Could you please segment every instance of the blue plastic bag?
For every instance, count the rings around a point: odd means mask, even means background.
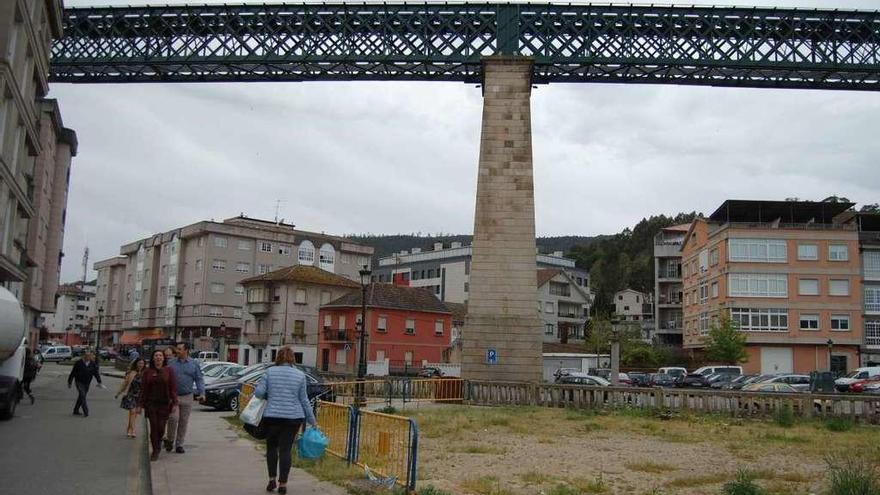
[[[297,444],[298,455],[304,459],[318,459],[323,455],[329,443],[328,439],[319,429],[312,427],[307,427],[305,431],[299,438]]]

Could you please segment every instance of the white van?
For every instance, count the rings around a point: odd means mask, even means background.
[[[863,380],[875,377],[880,375],[880,367],[863,367],[857,369],[846,376],[835,380],[835,388],[839,391],[847,391],[852,383]]]
[[[219,361],[219,356],[217,352],[209,351],[202,351],[198,353],[196,359],[202,362],[206,362]]]
[[[673,377],[673,379],[682,379],[686,376],[688,372],[687,372],[686,368],[680,367],[662,367],[658,369],[658,373],[663,374],[667,374]]]
[[[72,359],[72,349],[68,346],[52,346],[44,349],[41,354],[44,361],[60,361]]]
[[[741,375],[743,374],[743,370],[741,366],[719,365],[713,365],[709,366],[706,366],[699,368],[692,373],[706,376],[717,373],[724,373]]]

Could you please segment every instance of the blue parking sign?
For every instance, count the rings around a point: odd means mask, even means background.
[[[495,348],[488,348],[486,352],[486,360],[487,364],[497,364],[498,356],[497,357],[497,352]]]

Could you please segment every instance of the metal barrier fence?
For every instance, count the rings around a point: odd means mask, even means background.
[[[429,378],[421,379],[388,378],[380,380],[367,380],[363,382],[366,404],[386,403],[390,405],[397,402],[404,404],[416,402],[463,402],[464,382],[459,378]],[[353,404],[357,395],[357,387],[362,382],[352,381],[328,382],[325,384],[334,391],[335,402],[343,404]]]

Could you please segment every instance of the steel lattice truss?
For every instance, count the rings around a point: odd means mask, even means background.
[[[182,6],[66,9],[64,22],[65,36],[53,45],[51,79],[56,82],[164,82],[354,80],[428,80],[480,82],[482,59],[496,55],[527,56],[535,60],[534,82],[624,82],[732,86],[880,90],[880,12],[854,11],[703,7],[492,4],[289,4],[263,5]]]

